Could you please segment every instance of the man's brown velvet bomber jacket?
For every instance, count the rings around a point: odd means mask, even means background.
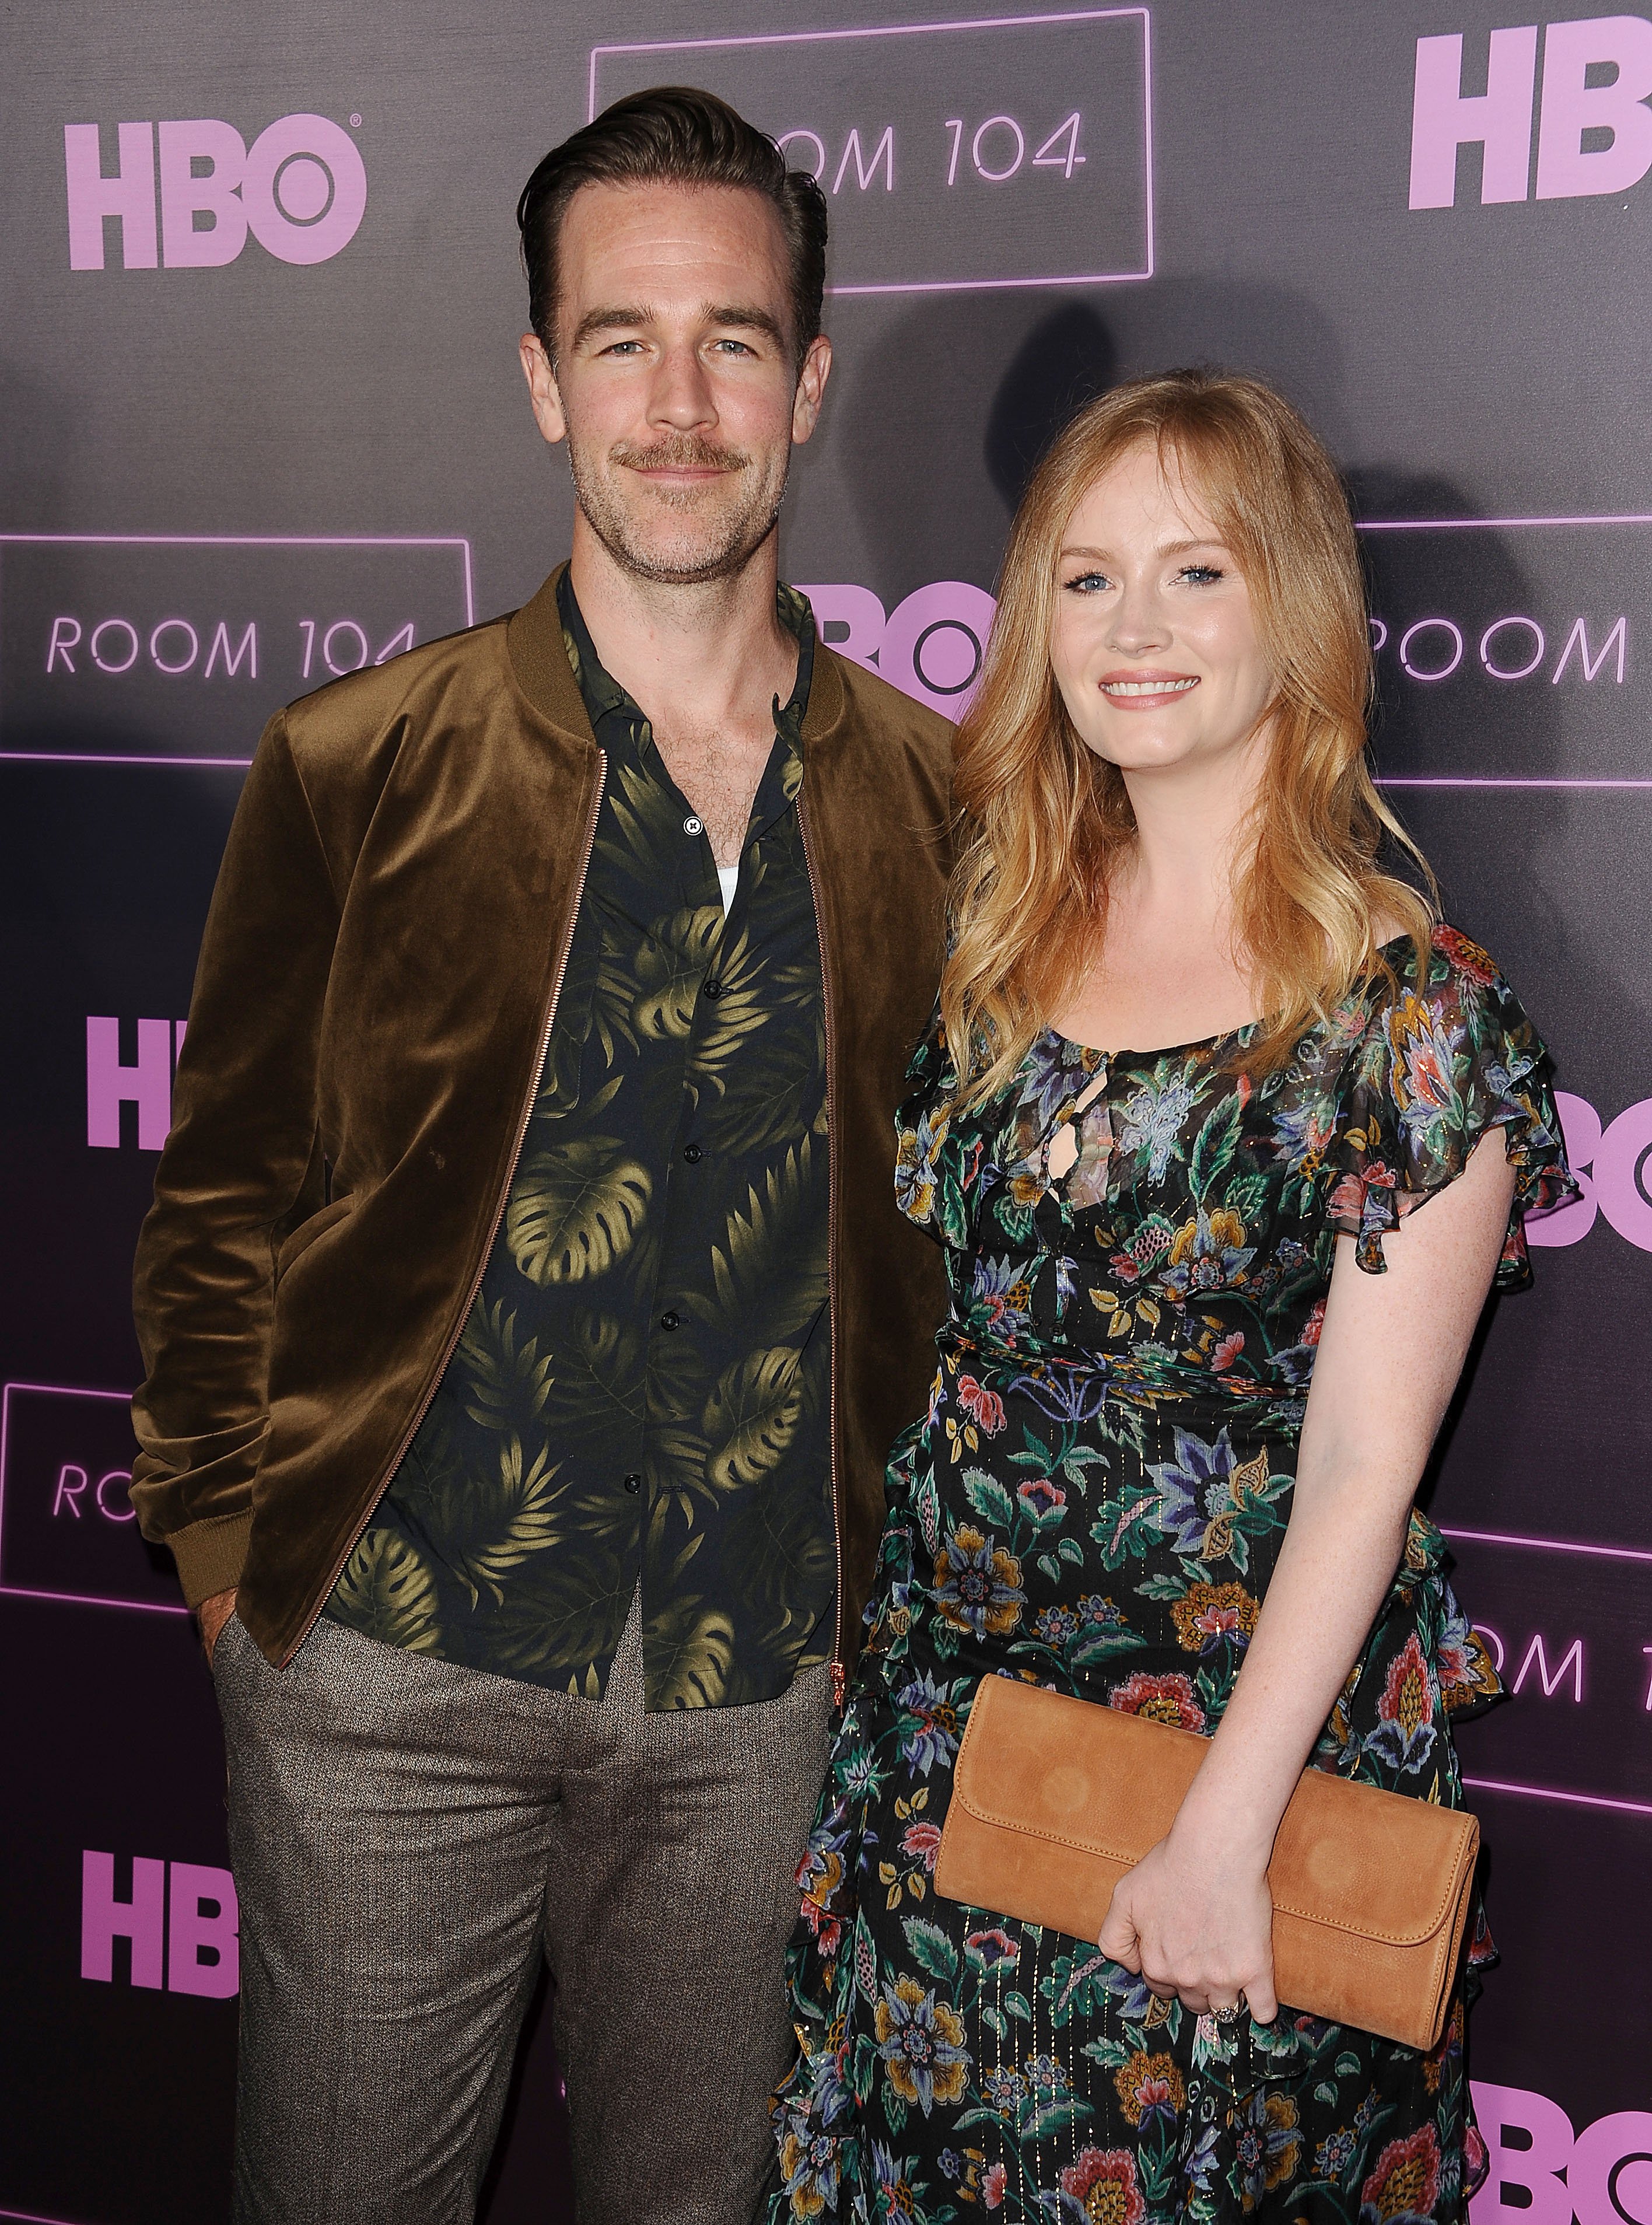
[[[239,1617],[271,1661],[285,1666],[308,1631],[412,1435],[462,1328],[501,1214],[540,1070],[594,827],[603,764],[561,639],[553,578],[521,612],[341,680],[276,714],[262,738],[231,834],[206,930],[168,1141],[136,1258],[135,1307],[148,1378],[134,1405],[141,1449],[131,1487],[144,1534],[171,1547],[190,1602],[237,1585]],[[815,898],[826,991],[830,1150],[832,1457],[840,1565],[838,1659],[851,1658],[884,1510],[883,1469],[892,1437],[921,1411],[945,1296],[940,1253],[895,1208],[892,1112],[938,984],[948,855],[950,732],[945,722],[820,645],[803,727],[802,829]]]

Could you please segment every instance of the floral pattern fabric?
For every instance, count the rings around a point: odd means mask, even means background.
[[[959,1740],[981,1677],[1012,1675],[1202,1734],[1215,1731],[1242,1665],[1289,1518],[1298,1440],[1339,1233],[1352,1236],[1360,1269],[1383,1271],[1382,1234],[1460,1172],[1477,1139],[1498,1126],[1517,1177],[1498,1287],[1528,1280],[1522,1216],[1571,1195],[1543,1045],[1484,952],[1444,927],[1421,967],[1409,942],[1388,947],[1397,985],[1365,986],[1303,1037],[1286,1067],[1254,1082],[1233,1068],[1250,1031],[1169,1050],[1108,1056],[1042,1031],[1005,1093],[960,1115],[953,1068],[938,1027],[918,1052],[898,1126],[901,1204],[945,1246],[953,1299],[928,1412],[895,1447],[879,1576],[801,1880],[803,1913],[788,1965],[800,2054],[774,2105],[782,2182],[770,2219],[937,2225],[989,2212],[1023,2225],[1156,2225],[1171,2219],[1334,2219],[1349,2225],[1443,2225],[1459,2217],[1484,2155],[1470,2113],[1463,2054],[1465,2008],[1491,1947],[1478,1922],[1445,2037],[1427,2056],[1285,2009],[1272,2025],[1196,2018],[1081,1942],[934,1897],[933,1877]],[[1497,1697],[1497,1679],[1449,1587],[1439,1531],[1414,1511],[1402,1564],[1313,1757],[1321,1768],[1450,1806],[1461,1801],[1449,1718]]]

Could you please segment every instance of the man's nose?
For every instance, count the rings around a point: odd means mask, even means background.
[[[714,426],[718,421],[709,379],[695,350],[690,345],[666,351],[655,377],[649,396],[649,422],[680,431],[700,430]]]

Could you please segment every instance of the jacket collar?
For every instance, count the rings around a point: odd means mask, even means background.
[[[535,709],[560,732],[593,746],[594,737],[581,694],[565,648],[556,591],[566,563],[557,567],[530,600],[512,615],[507,624],[507,649],[515,679]],[[817,748],[835,739],[845,719],[845,693],[839,657],[820,639],[817,632],[812,681],[801,732],[806,758]]]

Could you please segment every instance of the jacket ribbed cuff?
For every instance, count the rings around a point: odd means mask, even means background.
[[[187,1603],[193,1609],[206,1599],[237,1586],[248,1549],[253,1518],[250,1512],[213,1518],[185,1527],[163,1540],[174,1556]]]

